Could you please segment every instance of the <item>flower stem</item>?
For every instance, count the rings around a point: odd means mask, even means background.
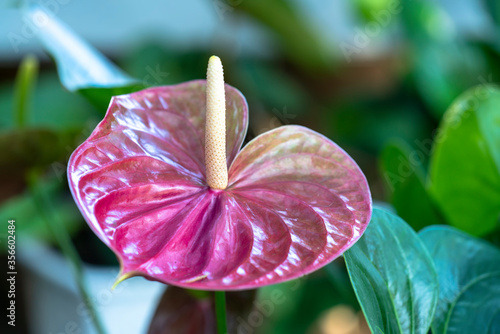
[[[217,333],[220,334],[227,334],[226,308],[225,291],[215,291],[215,305],[216,311],[217,329]]]
[[[222,62],[217,56],[213,56],[209,59],[207,73],[206,100],[207,98],[206,109],[205,142],[205,159],[207,183],[212,189],[226,189],[228,182],[228,175],[226,157],[226,128],[225,93]]]
[[[39,65],[36,57],[32,55],[27,55],[22,61],[16,76],[14,94],[15,94],[14,103],[14,117],[15,125],[20,128],[25,127],[28,119],[29,105],[31,101],[31,98],[38,73],[38,69]]]

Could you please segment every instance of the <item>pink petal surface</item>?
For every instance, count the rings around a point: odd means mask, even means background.
[[[235,89],[226,85],[227,150],[228,154],[229,184],[226,190],[212,190],[206,185],[204,159],[205,81],[194,81],[175,86],[158,87],[114,98],[104,119],[92,134],[72,155],[68,168],[69,184],[76,202],[93,231],[116,253],[121,262],[123,278],[138,275],[183,287],[211,290],[228,290],[253,288],[299,277],[322,267],[340,255],[360,237],[369,222],[371,211],[371,199],[366,179],[356,164],[341,148],[320,134],[301,126],[285,126],[268,132],[256,138],[240,151],[247,127],[248,113],[245,98]]]

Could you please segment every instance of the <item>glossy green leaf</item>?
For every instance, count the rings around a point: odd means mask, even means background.
[[[435,200],[448,222],[456,227],[475,235],[483,235],[494,230],[498,223],[500,211],[500,90],[493,86],[481,86],[470,90],[459,97],[446,113],[436,137],[430,164],[430,176],[429,189]]]
[[[70,91],[83,91],[85,96],[94,104],[105,109],[109,103],[111,96],[127,93],[142,88],[135,79],[131,78],[94,48],[79,37],[63,23],[42,7],[37,5],[32,5],[25,8],[23,13],[26,21],[37,28],[37,36],[46,50],[54,59],[57,64],[60,79],[63,85]]]
[[[407,145],[402,142],[394,142],[386,145],[381,155],[380,162],[382,175],[388,186],[390,193],[390,201],[399,215],[417,231],[426,226],[442,223],[434,205],[426,190],[424,185],[425,173],[422,166],[424,158],[424,153],[420,150],[413,150]]]
[[[473,237],[453,228],[444,226],[438,226],[425,229],[419,234],[434,260],[439,280],[440,288],[439,300],[432,326],[433,334],[458,333],[491,334],[500,333],[500,250],[481,240]]]
[[[372,219],[364,235],[344,256],[353,286],[369,325],[373,333],[417,333],[426,334],[431,324],[437,302],[438,292],[438,280],[432,259],[415,232],[400,218],[380,209],[373,209]]]

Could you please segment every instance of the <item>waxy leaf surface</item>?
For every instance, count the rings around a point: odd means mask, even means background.
[[[436,334],[459,333],[492,334],[500,332],[500,250],[484,241],[473,237],[452,227],[444,226],[433,226],[423,230],[419,235],[428,249],[434,261],[439,280],[439,300],[432,326],[432,332]]]
[[[212,190],[207,186],[204,166],[205,81],[193,81],[179,85],[153,88],[114,98],[104,119],[89,138],[72,155],[68,169],[70,186],[75,199],[87,221],[94,231],[117,255],[121,261],[123,278],[139,275],[178,286],[208,290],[252,288],[296,278],[322,267],[340,255],[359,238],[368,224],[371,212],[371,199],[365,177],[351,158],[333,142],[311,130],[298,126],[284,126],[268,132],[256,138],[240,151],[248,123],[248,109],[244,97],[235,89],[226,84],[227,162],[229,173],[229,184],[225,190]]]
[[[438,298],[438,280],[434,264],[424,245],[416,233],[400,218],[376,207],[373,212],[372,220],[366,232],[356,245],[347,251],[344,256],[348,270],[354,289],[372,332],[377,333],[394,334],[398,333],[427,334],[433,318]]]
[[[497,86],[483,85],[472,89],[461,95],[447,111],[440,126],[438,135],[436,137],[430,162],[428,188],[448,223],[471,234],[478,236],[486,235],[499,227],[500,200],[500,90]]]

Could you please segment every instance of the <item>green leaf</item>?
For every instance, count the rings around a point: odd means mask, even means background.
[[[438,281],[433,262],[422,242],[414,231],[400,218],[380,209],[375,208],[372,215],[372,219],[362,238],[351,248],[344,255],[351,281],[368,323],[373,333],[417,333],[426,334],[431,324],[437,302],[438,292]]]
[[[453,228],[444,226],[437,226],[425,229],[419,234],[434,260],[440,286],[439,300],[432,326],[433,334],[456,333],[472,333],[477,334],[500,333],[500,250],[481,240],[473,237]]]
[[[423,151],[413,150],[403,142],[392,142],[387,145],[382,152],[380,160],[382,175],[386,182],[391,193],[390,197],[390,201],[396,210],[399,216],[403,218],[414,230],[419,230],[428,225],[441,224],[442,222],[436,209],[424,186],[425,172],[422,166],[424,155]]]
[[[484,235],[494,230],[498,223],[500,211],[500,90],[493,86],[485,85],[469,90],[456,100],[446,113],[436,137],[430,164],[430,172],[429,189],[441,211],[450,224],[467,232],[479,236]]]
[[[32,5],[25,8],[23,13],[26,21],[37,28],[37,36],[46,50],[54,58],[57,65],[61,82],[69,91],[83,91],[86,97],[99,108],[106,108],[109,103],[111,96],[128,93],[142,88],[135,79],[130,77],[72,31],[63,23],[42,7],[37,5]]]

